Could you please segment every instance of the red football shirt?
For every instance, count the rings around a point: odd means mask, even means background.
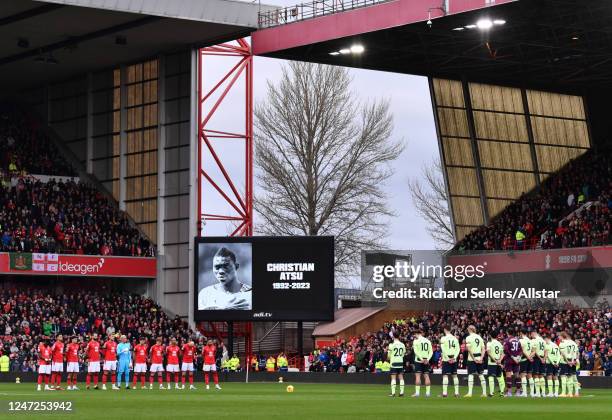
[[[171,345],[166,348],[168,358],[167,361],[168,364],[178,364],[179,362],[179,354],[180,348],[176,345]]]
[[[93,341],[93,340],[88,343],[86,351],[87,351],[87,356],[89,361],[92,362],[99,362],[100,360],[100,344],[96,341]]]
[[[52,353],[52,361],[58,363],[63,363],[64,359],[63,358],[64,347],[64,343],[57,341],[53,344],[51,351]]]
[[[79,344],[77,343],[69,343],[67,347],[67,362],[78,362],[78,358]]]
[[[142,344],[139,344],[134,347],[135,357],[135,363],[146,363],[147,359],[147,353],[148,347],[146,344],[140,345]]]
[[[51,359],[51,349],[43,343],[40,343],[38,348],[39,358],[39,365],[46,365],[48,364],[47,360]]]
[[[186,363],[193,363],[194,359],[195,347],[194,345],[185,344],[182,348],[183,356],[183,362]]]
[[[204,360],[204,364],[211,365],[216,363],[216,346],[214,345],[206,345],[203,349]]]
[[[105,344],[105,349],[104,360],[107,361],[116,361],[117,359],[116,349],[117,347],[117,343],[111,340],[108,340]]]
[[[163,362],[164,351],[164,347],[165,346],[156,344],[151,347],[151,360],[152,364],[162,364]]]

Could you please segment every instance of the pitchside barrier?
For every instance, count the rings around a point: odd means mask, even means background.
[[[281,381],[285,383],[325,383],[348,384],[382,384],[387,385],[389,381],[389,375],[384,373],[346,373],[294,372],[249,372],[248,381],[252,383],[262,382],[277,383]],[[37,379],[38,374],[33,372],[22,373],[16,372],[0,373],[0,383],[16,383],[17,379],[24,385],[24,389],[33,387]],[[594,376],[581,376],[579,380],[583,390],[594,388],[612,389],[612,377]],[[220,373],[220,382],[246,382],[246,372]],[[442,385],[442,376],[437,374],[431,375],[432,385]],[[77,386],[83,389],[85,385],[85,374],[80,372]],[[197,371],[196,380],[196,386],[203,381],[202,373]],[[413,373],[405,374],[408,383],[412,384],[414,380]],[[466,384],[466,375],[459,375],[462,386]]]

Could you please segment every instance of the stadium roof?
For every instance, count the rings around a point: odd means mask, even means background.
[[[315,328],[312,335],[317,337],[326,336],[333,336],[363,320],[368,318],[377,313],[385,309],[385,307],[363,307],[359,308],[341,309],[334,312],[334,321],[325,323],[319,323]]]
[[[278,18],[270,24],[273,13],[263,14],[263,24],[270,27],[253,33],[253,46],[255,54],[273,57],[403,73],[475,80],[504,84],[537,86],[566,91],[580,90],[585,87],[599,87],[612,84],[612,7],[609,0],[498,0],[486,8],[484,0],[450,0],[448,14],[439,6],[445,3],[438,0],[396,0],[301,20],[302,9],[289,9],[283,16],[295,16],[294,23],[278,24]],[[363,46],[364,52],[356,54],[347,51],[353,46]],[[426,23],[431,16],[431,26]]]
[[[135,62],[160,53],[181,49],[190,46],[203,46],[248,35],[257,25],[258,11],[272,10],[276,7],[229,0],[184,0],[168,1],[146,0],[65,0],[34,1],[30,0],[2,0],[0,11],[0,88],[4,92],[8,89],[16,89],[68,78],[91,70],[107,68],[123,63]]]

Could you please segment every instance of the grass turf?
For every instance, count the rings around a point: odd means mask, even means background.
[[[296,384],[294,393],[286,393],[287,384],[255,383],[224,383],[222,391],[211,390],[206,391],[200,382],[197,390],[158,390],[156,383],[153,390],[85,390],[71,391],[37,392],[33,383],[19,384],[0,384],[0,418],[46,417],[76,419],[141,419],[171,418],[178,419],[196,418],[313,419],[386,419],[415,418],[428,420],[447,419],[505,419],[536,420],[577,418],[586,419],[612,419],[612,390],[583,389],[581,398],[566,399],[533,398],[480,398],[480,388],[475,387],[475,397],[458,399],[452,398],[388,398],[389,387],[380,385]],[[9,401],[72,401],[74,411],[70,414],[60,412],[44,414],[40,412],[8,412]],[[441,387],[432,387],[432,395],[439,395]],[[406,394],[410,395],[414,390],[413,386],[406,386]]]

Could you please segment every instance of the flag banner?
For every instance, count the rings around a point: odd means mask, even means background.
[[[74,276],[121,277],[155,278],[157,270],[156,258],[82,255],[71,255],[32,253],[0,253],[0,274],[24,274]]]
[[[10,253],[10,270],[25,271],[32,270],[32,255],[28,253]]]
[[[32,270],[35,271],[45,271],[45,265],[44,263],[34,262],[32,264]]]

